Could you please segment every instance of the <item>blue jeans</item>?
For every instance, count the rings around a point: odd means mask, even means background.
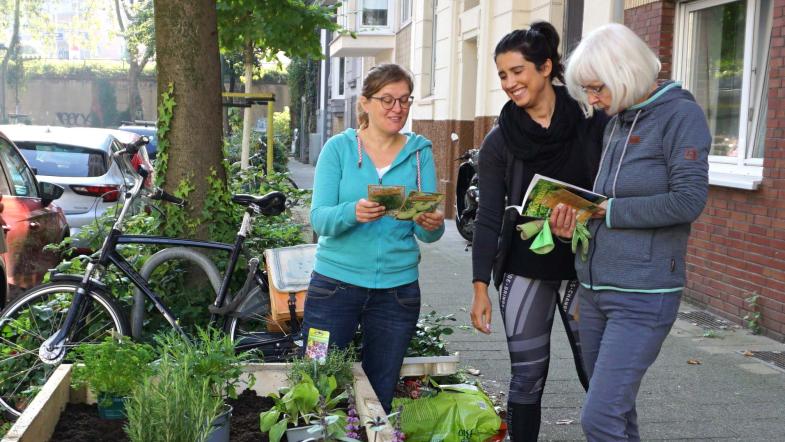
[[[351,343],[359,324],[363,330],[362,352],[362,366],[385,411],[389,413],[394,390],[399,378],[400,369],[405,352],[415,331],[420,309],[420,291],[418,280],[402,286],[386,289],[369,289],[348,284],[313,272],[305,303],[303,326],[303,336],[307,337],[308,331],[313,328],[330,332],[330,345],[345,348]]]
[[[579,326],[584,364],[590,381],[587,395],[581,414],[581,423],[588,441],[640,441],[635,402],[643,376],[656,358],[676,318],[682,292],[664,293],[632,293],[612,291],[594,291],[580,287],[579,292]]]

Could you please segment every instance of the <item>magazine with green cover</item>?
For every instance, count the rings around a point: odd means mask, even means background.
[[[386,208],[385,215],[391,216],[398,220],[412,220],[417,216],[422,213],[435,211],[439,204],[444,198],[444,194],[431,192],[412,191],[405,197],[405,186],[368,185],[368,200],[377,202]]]
[[[608,199],[607,197],[565,182],[564,182],[537,174],[533,178],[524,197],[522,206],[513,206],[521,215],[541,219],[547,218],[551,210],[561,203],[577,209],[576,218],[578,223],[584,223],[594,213],[600,210],[600,204]]]

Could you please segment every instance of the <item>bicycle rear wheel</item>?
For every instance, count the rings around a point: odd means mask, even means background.
[[[288,333],[288,325],[275,322],[270,317],[270,302],[269,293],[260,286],[255,286],[250,292],[245,299],[235,311],[230,313],[225,325],[224,331],[234,342],[237,351],[256,351],[268,362],[286,361],[296,354],[297,349],[294,343],[294,337]]]
[[[52,360],[43,360],[39,355],[39,350],[44,341],[60,329],[71,306],[74,295],[79,286],[77,282],[54,282],[35,287],[12,302],[0,316],[0,403],[11,415],[19,416],[60,364],[65,361],[71,348],[82,343],[97,343],[113,333],[124,335],[130,331],[125,317],[112,298],[100,291],[92,290],[82,307],[83,311],[66,343],[63,355]]]

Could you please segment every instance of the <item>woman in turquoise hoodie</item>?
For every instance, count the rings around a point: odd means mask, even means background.
[[[581,286],[579,290],[580,331],[583,359],[590,381],[581,416],[581,423],[588,441],[640,441],[635,402],[643,376],[655,359],[676,318],[685,277],[687,243],[691,225],[704,208],[708,192],[708,155],[711,139],[705,115],[690,93],[671,80],[657,84],[660,62],[643,40],[622,24],[610,24],[597,29],[584,37],[569,59],[565,77],[570,93],[590,112],[592,107],[602,109],[612,118],[605,127],[602,156],[592,190],[610,198],[601,206],[605,213],[587,224],[591,237],[586,258],[576,257],[576,270]],[[552,231],[566,236],[561,226]]]
[[[416,238],[426,243],[438,240],[444,232],[443,214],[439,211],[419,215],[412,221],[397,220],[384,214],[387,208],[367,200],[369,185],[404,185],[406,194],[413,190],[436,192],[436,178],[431,142],[422,136],[400,132],[406,121],[412,100],[413,80],[406,70],[395,64],[385,64],[371,69],[363,83],[362,93],[357,105],[359,129],[349,129],[327,140],[318,158],[310,218],[313,230],[320,235],[313,274],[306,298],[303,329],[306,336],[311,328],[330,332],[329,345],[343,348],[351,343],[358,326],[362,327],[363,337],[362,365],[385,410],[389,411],[404,354],[414,333],[420,307],[420,294],[418,278],[419,249]]]

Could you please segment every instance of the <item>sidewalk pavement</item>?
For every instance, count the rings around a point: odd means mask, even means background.
[[[748,351],[770,351],[785,355],[785,344],[763,337],[751,335],[748,331],[726,323],[726,329],[710,330],[704,326],[719,325],[724,321],[708,322],[713,316],[683,301],[679,316],[657,360],[644,378],[637,401],[642,440],[682,440],[785,441],[785,370],[744,355]],[[455,313],[459,324],[470,324],[468,312],[471,304],[471,250],[457,232],[453,220],[446,220],[447,231],[441,240],[431,244],[421,244],[420,282],[423,295],[423,314],[433,309],[442,314]],[[561,322],[556,319],[552,333],[551,364],[543,400],[543,423],[539,440],[568,441],[585,440],[580,425],[580,410],[584,393],[575,373],[573,360]],[[448,338],[450,351],[460,351],[463,366],[480,370],[479,378],[488,393],[500,403],[505,405],[509,371],[509,360],[498,305],[498,299],[494,299],[493,333],[489,336],[476,332],[459,330]],[[302,174],[304,184],[313,167],[290,160],[291,173]]]
[[[299,188],[306,189],[310,189],[313,187],[314,171],[314,167],[309,164],[305,164],[293,158],[289,158],[287,165],[292,178],[298,186]]]

